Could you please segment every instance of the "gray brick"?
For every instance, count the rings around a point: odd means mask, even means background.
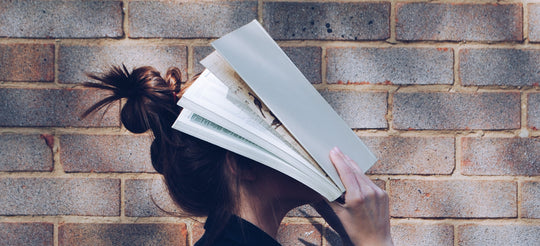
[[[206,2],[181,2],[141,1],[134,1],[129,3],[129,37],[136,38],[158,37],[161,38],[212,38],[219,37],[230,32],[239,27],[257,18],[257,1],[228,1]]]
[[[321,69],[322,49],[319,47],[281,47],[284,51],[291,60],[299,69],[308,80],[313,84],[318,84],[322,83],[321,73]]]
[[[540,139],[526,138],[489,138],[463,138],[462,145],[462,155],[461,168],[464,175],[519,175],[533,176],[540,175]]]
[[[529,31],[528,35],[529,41],[534,42],[539,42],[540,40],[540,4],[536,3],[537,4],[531,3],[533,4],[528,4],[528,12],[529,10],[528,17],[529,24],[528,26]]]
[[[170,216],[173,214],[180,213],[181,209],[177,206],[175,204],[171,198],[165,185],[161,179],[131,179],[125,181],[125,215],[131,217],[151,217]]]
[[[423,175],[432,174],[451,174],[454,169],[454,137],[360,137],[364,142],[374,153],[379,159],[377,163],[368,170],[368,174],[419,174]]]
[[[0,171],[53,171],[52,143],[46,142],[54,138],[50,135],[32,135],[10,134],[0,135]],[[51,143],[51,147],[47,145]]]
[[[288,212],[286,216],[291,217],[320,217],[320,215],[318,213],[312,206],[308,205],[305,205],[298,207]]]
[[[29,245],[50,245],[52,246],[54,241],[53,237],[54,225],[51,223],[32,223],[9,222],[5,223],[0,223],[0,241],[2,245],[11,245],[13,246],[18,245],[22,246]]]
[[[437,3],[397,3],[396,28],[396,38],[399,40],[413,40],[468,41],[520,41],[523,39],[522,30],[522,4],[471,4]]]
[[[17,82],[21,81],[40,82],[52,82],[54,79],[54,45],[50,44],[0,44],[0,81],[13,81]]]
[[[528,106],[527,104],[528,110],[527,114],[528,122],[528,126],[533,129],[536,130],[540,129],[540,93],[532,93],[528,95]]]
[[[0,215],[67,215],[120,216],[120,180],[116,179],[61,178],[0,178],[0,192],[3,196],[0,200]]]
[[[0,37],[19,37],[42,38],[90,38],[113,37],[119,37],[123,36],[122,23],[122,1],[63,1],[15,0],[13,1],[0,1],[0,7],[3,11],[0,14]]]
[[[536,50],[502,49],[464,49],[460,51],[460,59],[459,74],[462,84],[467,86],[472,85],[485,86],[492,85],[515,86],[537,86],[540,79],[540,51]]]
[[[327,52],[327,83],[354,84],[453,84],[453,53],[452,49],[444,48],[434,49],[436,48],[349,48],[330,48]]]
[[[96,126],[105,127],[120,126],[119,117],[119,103],[114,103],[106,114],[100,113],[82,120],[80,116],[85,110],[100,99],[105,97],[105,93],[96,90],[76,89],[29,89],[7,88],[0,88],[0,122],[0,126],[15,127],[21,127],[40,126],[38,127],[55,126]]]
[[[214,51],[214,48],[209,46],[196,46],[198,47],[194,47],[193,52],[194,50],[194,59],[193,71],[195,74],[200,73],[204,70],[204,66],[199,62],[207,56]]]
[[[101,73],[108,70],[113,65],[117,65],[125,64],[129,70],[141,66],[153,66],[164,75],[167,69],[172,66],[179,67],[183,74],[183,80],[187,79],[187,50],[185,46],[179,45],[141,45],[129,46],[125,45],[95,46],[87,46],[69,45],[67,46],[60,46],[59,51],[58,69],[59,73],[58,78],[60,83],[77,83],[89,81],[85,73]]]
[[[186,225],[182,223],[174,224],[170,223],[158,224],[145,223],[141,224],[121,224],[115,223],[113,224],[67,223],[59,226],[59,232],[58,237],[60,246],[75,245],[83,246],[106,245],[120,245],[143,246],[149,245],[172,246],[183,246],[187,245],[187,232]]]
[[[351,128],[387,128],[387,123],[385,118],[387,111],[387,94],[384,92],[368,92],[346,91],[338,91],[324,90],[319,92]]]
[[[390,180],[389,196],[390,198],[390,215],[394,217],[414,217],[437,218],[492,218],[513,217],[517,217],[517,188],[516,183],[508,181],[476,180]]]
[[[490,93],[459,93],[419,92],[405,93],[395,93],[393,104],[393,113],[394,127],[398,129],[416,129],[421,130],[425,129],[434,130],[477,129],[516,129],[520,127],[520,93],[514,92]]]
[[[466,246],[475,245],[506,246],[509,245],[532,246],[538,245],[540,241],[540,225],[525,225],[504,223],[504,224],[487,225],[471,224],[458,226],[458,245]]]
[[[265,2],[263,5],[263,22],[266,29],[273,38],[278,40],[291,39],[295,40],[300,39],[351,40],[383,40],[389,38],[390,34],[389,20],[390,16],[390,3],[327,3],[305,2]]]
[[[66,172],[155,172],[151,164],[150,155],[150,147],[152,140],[150,136],[146,135],[62,135],[60,138],[60,159]]]
[[[523,182],[521,186],[521,200],[520,204],[521,210],[521,217],[528,218],[536,218],[536,219],[540,218],[540,182],[536,181],[530,181],[528,182]]]
[[[407,246],[411,245],[420,246],[430,246],[434,245],[441,246],[450,246],[454,245],[454,226],[447,224],[424,224],[402,223],[392,225],[391,229],[392,235],[395,246]]]

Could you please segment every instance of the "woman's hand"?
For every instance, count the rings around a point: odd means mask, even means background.
[[[351,242],[355,245],[367,245],[371,246],[384,245],[393,245],[392,239],[390,233],[389,208],[389,202],[388,195],[371,181],[363,172],[354,161],[344,155],[339,149],[335,148],[330,152],[330,158],[337,170],[346,189],[344,196],[344,203],[340,203],[335,201],[329,204],[341,222],[342,228],[337,224],[336,231],[341,234],[343,230],[346,232]],[[328,211],[324,211],[324,207],[319,204],[314,207],[322,213],[321,215],[326,218],[332,216],[328,216]],[[328,221],[333,228],[336,223]],[[344,241],[349,241],[345,237]]]

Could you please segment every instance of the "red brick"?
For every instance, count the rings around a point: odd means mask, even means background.
[[[411,245],[420,246],[430,246],[434,245],[441,246],[445,245],[450,246],[454,245],[454,228],[452,225],[439,223],[435,224],[424,224],[402,223],[392,225],[391,230],[393,241],[396,246],[407,246]]]
[[[46,139],[53,140],[53,135],[32,135],[10,134],[0,135],[0,171],[52,171],[53,169],[52,144],[54,143],[48,143]]]
[[[454,169],[454,158],[455,154],[454,147],[454,137],[360,137],[364,142],[379,159],[377,163],[368,170],[367,174],[451,174]]]
[[[327,51],[327,83],[350,84],[453,84],[453,50],[448,48],[357,48],[349,47],[347,48],[329,48]]]
[[[131,217],[149,217],[172,216],[181,212],[181,208],[177,207],[171,198],[165,185],[161,179],[130,179],[125,181],[125,215]]]
[[[534,42],[539,42],[540,40],[540,4],[536,3],[537,4],[532,3],[534,4],[528,4],[528,18],[529,23],[528,27],[529,31],[528,35],[529,41]]]
[[[0,178],[0,194],[2,194],[2,199],[0,199],[0,215],[75,215],[116,216],[120,216],[120,181],[116,179],[62,178]]]
[[[396,39],[401,40],[475,41],[520,41],[523,39],[522,28],[522,4],[459,4],[437,3],[397,3],[396,25]]]
[[[0,81],[9,81],[52,82],[54,79],[54,45],[50,44],[0,44],[0,72]]]
[[[96,46],[66,45],[61,45],[59,49],[58,68],[58,79],[60,83],[79,83],[89,81],[89,78],[85,75],[88,73],[102,73],[107,69],[114,65],[118,66],[124,64],[130,70],[135,67],[144,66],[153,66],[164,75],[169,67],[178,67],[182,72],[183,80],[187,79],[187,47],[180,45],[118,45]]]
[[[505,181],[487,181],[465,180],[390,180],[390,214],[394,217],[415,217],[438,218],[486,218],[517,217],[517,188],[515,182]]]
[[[155,172],[152,166],[150,158],[150,146],[153,139],[148,135],[63,135],[59,137],[60,139],[60,159],[66,172]]]
[[[19,37],[42,38],[90,38],[113,37],[119,37],[123,36],[122,25],[122,1],[77,1],[55,0],[51,1],[29,0],[24,1],[0,1],[0,7],[3,11],[0,14],[0,37]]]
[[[320,215],[318,213],[312,206],[308,205],[302,205],[304,206],[300,206],[288,212],[289,213],[285,216],[292,217],[320,217]]]
[[[521,216],[525,218],[533,218],[540,219],[540,182],[536,181],[530,181],[528,182],[523,182],[521,186],[521,201],[520,205],[521,209]]]
[[[527,106],[528,110],[527,114],[528,126],[533,129],[536,130],[540,129],[540,93],[532,93],[528,95],[528,102]]]
[[[194,1],[190,2],[176,2],[170,1],[166,2],[150,1],[134,1],[129,3],[129,37],[134,38],[147,38],[151,37],[168,38],[211,38],[220,37],[247,23],[257,18],[257,1],[236,1],[198,2]]]
[[[191,227],[191,231],[192,245],[196,242],[203,236],[205,231],[203,222],[194,222]]]
[[[410,130],[414,129],[419,130],[457,130],[480,129],[492,130],[503,129],[516,129],[520,128],[521,109],[520,104],[520,93],[516,92],[484,93],[409,92],[395,93],[393,104],[393,115],[394,127],[397,129]]]
[[[487,138],[463,138],[462,143],[462,156],[461,167],[463,174],[468,175],[524,175],[531,176],[540,175],[540,139],[524,138]]]
[[[0,122],[0,126],[9,127],[64,127],[68,126],[79,127],[119,127],[119,103],[112,104],[107,113],[103,115],[103,111],[83,120],[79,117],[85,110],[100,99],[105,97],[105,93],[96,90],[76,89],[31,89],[9,88],[0,88]]]
[[[53,245],[54,240],[53,235],[54,225],[51,223],[24,223],[14,222],[12,223],[8,222],[6,223],[0,223],[0,244],[5,245],[13,245],[11,246],[19,245],[23,246],[28,245]]]
[[[180,246],[187,245],[187,232],[186,225],[182,223],[176,224],[152,224],[148,223],[140,224],[120,224],[116,223],[112,224],[68,223],[59,226],[59,246],[78,245],[82,246],[107,245],[156,245],[165,246],[169,245]]]
[[[499,85],[506,86],[537,86],[540,80],[540,76],[537,71],[540,69],[540,53],[538,50],[510,49],[462,49],[460,52],[459,76],[462,84],[466,86],[472,85],[479,86]]]
[[[504,246],[511,245],[537,245],[540,240],[540,225],[530,225],[510,224],[504,223],[506,224],[494,225],[489,225],[471,224],[458,226],[458,245],[462,246],[477,245]]]
[[[263,2],[263,24],[271,36],[275,39],[304,39],[347,40],[383,40],[389,38],[390,34],[389,22],[390,12],[390,3],[327,3],[305,2]]]
[[[282,223],[279,227],[276,240],[283,245],[322,245],[322,233],[323,227],[319,224],[296,224]]]

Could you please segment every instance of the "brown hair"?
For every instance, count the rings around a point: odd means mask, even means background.
[[[180,92],[181,72],[177,67],[169,68],[164,79],[154,67],[145,66],[136,68],[130,73],[124,65],[122,67],[114,66],[108,71],[100,75],[93,74],[87,75],[99,83],[89,82],[84,86],[110,91],[112,94],[96,103],[83,113],[83,118],[122,98],[128,99],[121,111],[121,121],[128,130],[134,133],[143,133],[150,129],[154,137],[151,147],[151,161],[156,171],[163,175],[170,194],[173,199],[183,210],[196,216],[212,216],[215,221],[227,221],[235,209],[234,180],[225,163],[228,151],[219,147],[175,130],[171,126],[182,109],[176,105],[176,95]],[[221,232],[225,223],[211,223],[211,228],[207,228],[209,243]],[[240,162],[245,162],[243,158],[233,155]]]

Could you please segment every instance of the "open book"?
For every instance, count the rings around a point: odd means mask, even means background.
[[[362,170],[367,170],[378,160],[315,89],[257,21],[253,21],[213,42],[214,52],[200,62],[207,68],[200,76],[185,92],[177,104],[184,108],[172,128],[176,129],[266,165],[291,177],[311,188],[332,202],[346,190],[329,158],[329,151],[336,146],[358,163]]]

